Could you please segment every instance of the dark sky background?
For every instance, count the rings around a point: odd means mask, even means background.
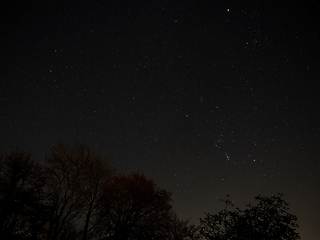
[[[319,27],[316,23],[319,13],[319,3],[315,1],[273,1],[191,1],[159,1],[97,1],[1,1],[1,17],[2,27],[0,43],[1,78],[0,93],[0,145],[2,151],[9,151],[11,146],[20,147],[32,152],[35,159],[40,162],[53,146],[60,142],[70,144],[81,142],[108,157],[121,172],[138,171],[155,180],[157,184],[173,193],[173,206],[181,218],[191,218],[191,223],[197,224],[205,212],[215,213],[225,207],[219,200],[229,193],[236,206],[243,208],[259,194],[268,196],[281,192],[291,208],[291,213],[297,215],[302,240],[320,239],[320,165],[319,62]]]

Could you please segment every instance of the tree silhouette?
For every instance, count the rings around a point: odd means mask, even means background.
[[[200,226],[197,228],[201,239],[217,240],[232,239],[260,239],[264,240],[291,239],[300,239],[299,234],[295,232],[298,227],[297,221],[297,217],[287,212],[289,210],[288,205],[282,198],[282,194],[278,194],[278,196],[264,197],[260,195],[254,198],[260,202],[255,206],[250,204],[247,209],[241,210],[237,207],[235,211],[228,211],[227,206],[233,203],[228,199],[225,201],[226,205],[225,209],[214,215],[210,214],[209,213],[205,219],[200,219]]]
[[[99,212],[101,208],[99,200],[104,189],[111,181],[114,175],[115,169],[111,167],[107,159],[99,155],[96,154],[91,156],[91,161],[88,162],[83,172],[81,183],[81,193],[85,202],[85,214],[84,221],[85,223],[82,232],[82,240],[87,240],[92,235],[97,235],[98,228],[99,222]]]
[[[194,225],[189,225],[189,220],[183,220],[179,219],[176,213],[172,211],[171,210],[170,217],[170,218],[168,222],[167,233],[167,238],[165,239],[176,240],[181,240],[192,239],[195,229]]]
[[[61,240],[65,239],[72,240],[141,240],[152,239],[171,240],[204,239],[212,240],[241,239],[281,240],[292,239],[297,240],[301,238],[296,231],[298,227],[296,216],[288,212],[288,205],[283,199],[281,194],[269,197],[256,196],[257,205],[248,205],[244,211],[237,208],[233,211],[229,210],[233,203],[228,195],[225,201],[225,208],[216,214],[207,214],[206,219],[200,219],[200,227],[188,226],[188,221],[180,220],[170,205],[171,193],[158,187],[154,181],[139,173],[132,173],[128,175],[119,174],[115,176],[115,171],[110,165],[108,160],[100,155],[93,152],[86,145],[76,144],[70,148],[64,145],[60,144],[53,148],[50,154],[46,158],[44,167],[34,163],[30,153],[17,149],[0,156],[0,239]]]
[[[1,155],[0,160],[0,236],[4,239],[22,239],[27,237],[30,239],[38,239],[43,233],[43,227],[47,219],[46,208],[42,202],[43,195],[42,192],[44,181],[41,168],[31,159],[31,154],[18,149],[13,149],[11,153]]]
[[[171,193],[157,187],[153,181],[138,173],[132,173],[129,175],[119,175],[115,177],[113,183],[109,185],[105,188],[103,197],[101,198],[103,208],[101,211],[101,216],[103,219],[103,236],[107,239],[119,240],[138,239],[166,239],[168,225],[170,222],[170,212],[172,207],[169,203],[171,200]]]
[[[158,187],[153,181],[138,173],[132,173],[128,175],[114,175],[115,170],[111,167],[107,159],[93,152],[86,145],[76,144],[70,148],[60,143],[52,149],[45,159],[44,167],[34,163],[31,158],[31,154],[17,149],[8,154],[0,155],[0,238],[9,239],[53,240],[60,239],[76,240],[103,239],[164,239],[181,240],[191,235],[193,228],[188,225],[188,221],[181,221],[174,212],[170,204],[171,198],[171,193]]]
[[[51,154],[46,157],[46,161],[47,165],[46,169],[47,185],[46,184],[48,205],[50,206],[51,212],[48,230],[48,240],[61,239],[69,239],[69,236],[65,233],[74,223],[78,226],[79,238],[86,240],[89,234],[93,234],[96,224],[93,220],[96,214],[97,205],[99,197],[103,188],[107,182],[111,180],[113,171],[105,158],[92,152],[87,146],[77,143],[71,149],[64,145],[60,144],[52,149]]]

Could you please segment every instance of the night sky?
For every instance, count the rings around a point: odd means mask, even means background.
[[[1,16],[2,28],[0,42],[1,80],[0,91],[0,150],[7,153],[13,146],[29,150],[39,163],[56,143],[72,144],[79,141],[108,157],[120,172],[138,171],[153,179],[159,186],[172,192],[174,210],[184,219],[191,218],[191,223],[197,224],[205,212],[216,213],[225,207],[220,201],[229,193],[235,205],[244,208],[246,203],[254,203],[254,196],[283,193],[292,213],[298,216],[299,230],[303,240],[320,239],[320,164],[319,63],[319,27],[316,23],[319,13],[319,3],[315,1],[296,3],[292,1],[211,1],[179,0],[125,1],[92,1],[1,1]]]

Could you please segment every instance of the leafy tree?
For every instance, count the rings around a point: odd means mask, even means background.
[[[195,231],[195,227],[193,225],[189,225],[189,220],[183,220],[179,219],[176,213],[172,211],[170,215],[170,218],[168,222],[167,231],[167,238],[165,239],[176,240],[181,240],[192,239]]]
[[[214,215],[208,213],[206,219],[200,219],[200,226],[197,228],[201,239],[217,240],[232,239],[260,239],[264,240],[291,239],[300,239],[299,234],[295,232],[298,227],[296,216],[287,212],[289,210],[288,205],[282,198],[282,193],[277,196],[265,197],[259,195],[254,198],[260,202],[255,206],[250,204],[247,209],[241,210],[237,207],[235,211],[227,211],[227,206],[232,204],[229,198],[225,201],[226,205],[225,209]]]
[[[132,173],[129,175],[119,175],[115,177],[112,184],[106,186],[104,193],[101,199],[103,208],[100,213],[103,220],[102,230],[104,239],[122,240],[145,239],[167,239],[167,228],[170,221],[170,212],[172,207],[169,203],[171,200],[171,193],[157,187],[153,180],[146,178],[145,176],[138,173]]]
[[[46,222],[46,208],[42,202],[43,195],[42,192],[44,180],[42,174],[42,170],[39,165],[35,164],[31,158],[31,154],[18,149],[13,149],[11,153],[1,155],[0,160],[0,235],[6,239],[38,239],[43,233],[43,227]]]

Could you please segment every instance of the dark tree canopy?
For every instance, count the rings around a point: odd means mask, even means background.
[[[96,221],[97,211],[101,209],[98,205],[100,196],[104,187],[111,181],[114,170],[110,165],[107,159],[91,151],[90,148],[82,144],[77,143],[71,148],[61,144],[53,148],[50,154],[46,158],[47,165],[46,170],[47,185],[46,185],[48,205],[50,206],[51,212],[48,230],[48,239],[52,240],[59,239],[71,239],[65,233],[73,224],[77,224],[79,235],[83,240],[87,240],[90,235],[94,234],[97,225]]]
[[[288,205],[282,198],[281,193],[277,196],[265,197],[259,195],[254,199],[258,200],[258,204],[254,206],[250,204],[247,209],[241,211],[238,207],[235,211],[228,211],[227,206],[233,204],[228,198],[225,202],[227,208],[214,215],[208,213],[206,218],[200,220],[200,226],[198,227],[198,231],[202,239],[215,240],[240,239],[283,240],[296,239],[300,239],[300,235],[295,231],[299,227],[297,223],[297,216],[287,212],[289,210]]]
[[[31,154],[17,149],[9,153],[0,156],[0,238],[9,239],[58,240],[121,239],[172,239],[181,240],[190,235],[192,227],[188,226],[188,222],[179,219],[170,206],[171,193],[158,187],[152,180],[139,173],[132,173],[128,175],[119,174],[115,177],[115,170],[106,158],[94,152],[86,146],[78,143],[71,147],[61,144],[54,147],[46,157],[44,166],[36,165],[31,158]]]
[[[115,175],[115,170],[110,164],[108,159],[94,152],[87,146],[78,143],[71,147],[62,144],[56,145],[45,159],[45,166],[37,165],[32,159],[30,153],[17,149],[0,156],[0,239],[29,240],[152,240],[160,239],[165,240],[207,239],[212,240],[243,239],[279,240],[300,239],[299,234],[295,232],[298,227],[296,216],[289,213],[288,205],[283,199],[281,194],[269,197],[256,196],[257,205],[249,205],[244,211],[238,208],[234,211],[228,210],[228,206],[233,205],[229,198],[225,202],[227,208],[214,215],[208,213],[205,219],[200,219],[200,224],[198,228],[188,225],[188,221],[180,220],[171,207],[171,193],[164,189],[158,187],[154,181],[139,173],[121,174]]]
[[[43,196],[42,192],[42,188],[44,184],[41,167],[35,163],[31,158],[31,154],[19,149],[13,149],[10,153],[1,155],[0,160],[0,233],[1,239],[23,239],[28,237],[30,239],[38,239],[43,233],[43,227],[46,222],[47,216],[46,208],[43,204],[41,200]]]
[[[102,199],[105,212],[101,212],[104,218],[104,228],[106,239],[166,239],[167,229],[166,230],[170,217],[171,206],[169,203],[171,200],[171,193],[157,187],[153,180],[147,178],[143,175],[136,173],[132,173],[129,175],[119,175],[115,177],[112,184],[107,185],[104,191],[104,195]]]

